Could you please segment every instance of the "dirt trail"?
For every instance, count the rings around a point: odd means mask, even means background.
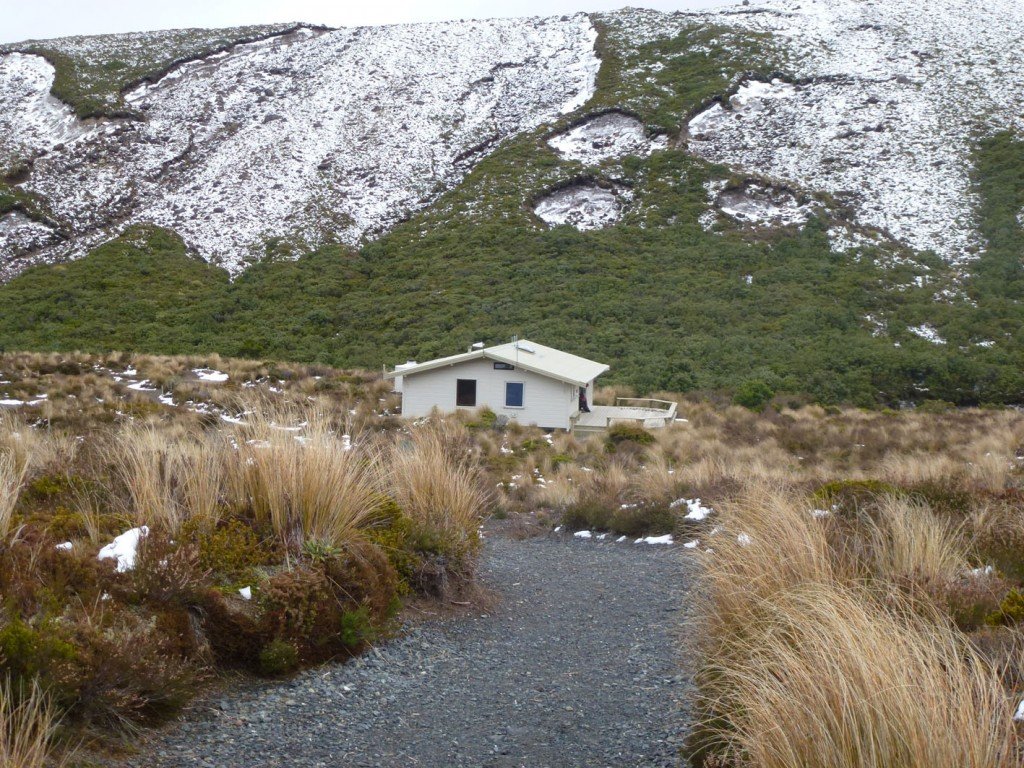
[[[138,767],[212,766],[222,768],[370,766],[447,768],[451,766],[616,766],[678,766],[689,677],[679,665],[678,634],[690,604],[686,591],[693,569],[678,548],[547,536],[519,541],[498,534],[488,538],[482,562],[482,580],[501,597],[487,612],[420,624],[403,636],[350,663],[310,670],[285,683],[262,684],[203,702],[178,726],[148,742],[127,765]]]

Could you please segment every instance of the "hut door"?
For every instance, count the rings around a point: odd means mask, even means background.
[[[468,379],[457,379],[456,384],[456,406],[469,407],[476,407],[476,395],[477,381]]]

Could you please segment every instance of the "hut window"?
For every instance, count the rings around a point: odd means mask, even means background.
[[[525,386],[523,382],[506,382],[505,387],[505,407],[520,408],[524,407],[524,390]]]
[[[456,386],[456,406],[472,407],[476,407],[476,389],[477,381],[468,379],[457,379]]]

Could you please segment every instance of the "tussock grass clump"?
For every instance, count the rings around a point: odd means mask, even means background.
[[[700,605],[705,663],[698,675],[699,705],[704,717],[689,743],[693,756],[709,764],[764,768],[801,766],[1008,766],[1017,764],[1019,743],[1010,717],[1016,702],[995,668],[978,653],[942,611],[973,627],[984,621],[971,601],[992,603],[998,580],[969,575],[966,544],[958,529],[919,500],[905,496],[864,497],[852,513],[821,514],[796,489],[755,485],[720,508],[722,530],[702,557],[707,581]]]
[[[724,531],[713,539],[713,551],[704,553],[702,558],[707,589],[702,607],[705,626],[714,647],[724,647],[762,620],[759,614],[768,599],[779,593],[802,585],[815,584],[827,586],[839,583],[841,567],[835,560],[824,527],[812,514],[812,508],[792,493],[778,487],[754,486],[733,502],[723,505],[721,509]]]
[[[939,519],[924,503],[886,495],[877,506],[878,514],[867,526],[867,538],[871,569],[875,577],[896,583],[916,582],[933,588],[952,582],[967,570],[968,562],[958,527]]]
[[[408,439],[396,439],[382,467],[384,472],[379,479],[382,488],[387,489],[404,515],[408,517],[420,534],[436,540],[438,553],[466,568],[479,545],[478,527],[491,504],[490,494],[486,491],[479,467],[469,457],[464,448],[464,432],[428,427],[413,430]]]
[[[304,440],[297,440],[295,434],[271,427],[239,448],[237,460],[230,465],[231,481],[244,502],[250,505],[259,523],[268,525],[281,540],[301,547],[303,542],[313,539],[341,549],[358,538],[361,530],[376,516],[382,501],[374,483],[371,466],[377,457],[353,449],[321,424],[306,430]]]
[[[707,670],[715,679],[713,708],[724,721],[716,730],[725,744],[725,754],[738,765],[777,768],[797,766],[864,767],[923,766],[941,768],[1016,766],[1016,739],[1009,715],[1013,707],[997,676],[949,628],[914,618],[908,611],[885,610],[852,590],[836,585],[813,584],[785,590],[759,602],[763,618],[735,641],[732,652]]]
[[[24,464],[19,466],[15,458],[9,455],[0,454],[0,540],[7,541],[12,532],[13,515],[16,508],[26,473],[26,468]]]

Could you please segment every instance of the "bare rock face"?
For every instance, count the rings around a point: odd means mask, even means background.
[[[642,122],[633,116],[614,111],[592,117],[570,129],[549,139],[548,144],[564,159],[573,160],[589,165],[595,165],[609,159],[616,159],[629,155],[646,156],[656,149],[662,149],[668,144],[665,136],[648,137]]]
[[[535,204],[534,213],[550,226],[570,225],[582,231],[598,229],[613,225],[622,217],[625,198],[629,195],[625,191],[617,188],[606,188],[593,183],[580,183],[558,189],[544,196]]]
[[[43,246],[38,258],[53,261],[76,257],[132,224],[146,222],[173,228],[204,258],[238,273],[269,237],[292,237],[313,248],[326,242],[354,243],[381,233],[455,184],[500,141],[578,108],[592,96],[599,62],[594,51],[596,32],[586,14],[550,19],[474,21],[324,31],[307,29],[251,43],[177,66],[155,83],[144,83],[123,96],[146,119],[78,122],[67,107],[49,96],[54,69],[41,57],[17,54],[0,57],[0,172],[32,159],[32,172],[21,188],[46,200],[48,211],[72,237],[68,243]],[[0,231],[0,263],[16,257],[23,248],[6,227]]]

